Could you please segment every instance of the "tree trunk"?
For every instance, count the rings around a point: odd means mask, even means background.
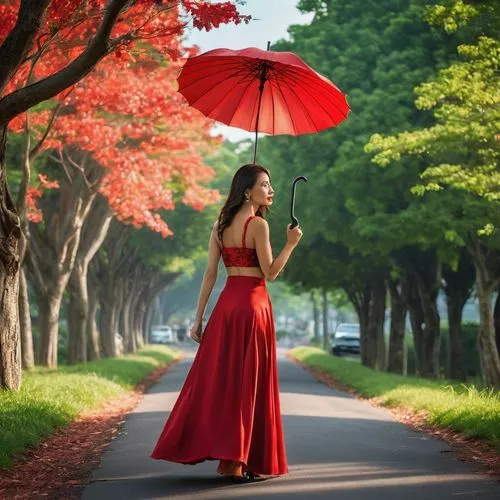
[[[71,278],[71,291],[69,299],[68,316],[68,364],[83,363],[87,362],[87,322],[89,314],[86,265],[85,267],[81,261],[76,263],[72,271]]]
[[[495,340],[492,304],[493,292],[493,287],[489,286],[483,276],[478,271],[477,288],[477,293],[479,302],[480,318],[480,328],[478,340],[478,344],[480,355],[481,367],[484,379],[488,385],[492,386],[498,389],[500,388],[500,361]]]
[[[465,375],[462,364],[462,331],[461,326],[463,309],[472,292],[475,280],[475,270],[474,265],[470,256],[465,249],[461,252],[457,268],[453,270],[450,266],[444,265],[443,267],[442,274],[444,282],[444,289],[447,301],[448,323],[447,356],[447,361],[446,376],[451,379],[460,380],[465,380]]]
[[[388,278],[388,286],[390,294],[391,306],[391,320],[389,346],[388,363],[387,370],[388,372],[406,375],[407,371],[406,360],[407,362],[407,354],[404,340],[405,336],[407,308],[408,290],[408,283],[404,278],[398,281]]]
[[[328,338],[329,334],[328,329],[328,296],[326,288],[322,287],[322,301],[323,323],[323,350],[328,351],[330,343]]]
[[[141,290],[139,286],[139,279],[140,273],[139,268],[136,268],[136,272],[133,273],[132,281],[130,289],[129,323],[131,331],[131,336],[133,340],[133,347],[135,352],[144,345],[142,337],[142,333],[138,328],[137,322],[139,313],[138,306],[141,295]]]
[[[26,277],[27,268],[24,264],[26,253],[28,249],[30,235],[27,214],[27,193],[29,188],[31,177],[31,155],[33,151],[31,148],[31,131],[29,113],[26,113],[25,119],[22,178],[18,190],[16,207],[19,216],[21,228],[21,236],[19,244],[20,270],[20,288],[19,303],[20,325],[22,352],[22,358],[23,368],[30,369],[34,367],[33,337],[27,281]],[[27,80],[27,84],[33,83],[33,74],[30,70]],[[48,132],[50,125],[44,131]],[[37,143],[41,146],[43,141]]]
[[[73,353],[71,362],[80,362],[85,361],[89,352],[92,360],[98,358],[99,348],[98,339],[95,324],[96,303],[93,314],[90,318],[89,310],[88,271],[90,263],[103,243],[107,235],[112,217],[108,203],[103,196],[98,194],[83,224],[80,242],[71,276],[69,282],[71,321],[68,321],[69,329],[68,334]]]
[[[88,315],[86,324],[87,328],[86,336],[87,342],[87,360],[90,361],[96,360],[100,358],[100,354],[99,333],[96,322],[96,317],[98,305],[98,299],[96,294],[90,291],[89,296]]]
[[[18,305],[19,287],[19,241],[21,236],[20,223],[15,206],[12,200],[7,186],[5,157],[7,133],[7,128],[4,124],[0,129],[0,387],[15,390],[20,389],[22,372],[21,367],[21,346],[19,326],[19,309]]]
[[[483,248],[481,243],[476,240],[469,246],[474,262],[476,269],[476,287],[479,304],[480,320],[480,326],[478,338],[478,346],[479,350],[482,374],[487,385],[500,389],[500,359],[496,343],[493,313],[493,292],[497,284],[498,278],[492,275],[492,270],[495,263],[488,263],[487,259],[488,255],[488,250]]]
[[[40,281],[42,276],[40,263],[35,259],[32,260],[33,255],[30,249],[28,256],[30,275],[34,277],[38,275],[34,280],[34,289],[39,309],[40,347],[38,354],[38,360],[39,364],[53,368],[57,368],[58,325],[62,300],[70,274],[69,270],[64,271],[53,269],[52,270],[44,269],[44,275],[45,281]],[[35,231],[31,231],[32,235]]]
[[[130,353],[136,352],[137,348],[136,340],[133,331],[132,310],[133,312],[132,303],[132,299],[133,295],[131,292],[131,288],[125,289],[125,297],[123,303],[123,307],[121,312],[123,324],[123,331],[121,332],[124,340],[124,346],[125,352]]]
[[[138,340],[138,345],[140,349],[147,343],[148,339],[147,332],[144,327],[146,322],[146,317],[148,313],[149,303],[153,302],[159,297],[160,293],[155,293],[155,296],[148,292],[150,291],[149,287],[148,287],[143,284],[141,287],[141,292],[139,295],[138,300],[136,304],[136,314],[134,315],[135,321],[135,328]]]
[[[447,360],[447,377],[456,380],[464,381],[466,377],[463,369],[462,358],[462,331],[461,327],[462,319],[462,315],[464,304],[461,303],[461,298],[456,294],[450,293],[447,297],[448,329],[448,337],[447,341],[448,345]]]
[[[385,307],[386,293],[386,289],[383,276],[377,276],[372,279],[370,290],[370,298],[369,307],[368,326],[365,347],[364,365],[374,369],[385,370],[386,352],[384,334]]]
[[[412,330],[415,351],[416,373],[418,376],[422,376],[424,359],[423,338],[424,340],[424,317],[417,289],[415,284],[413,281],[409,284],[408,297],[408,307],[410,315],[410,322]]]
[[[500,290],[498,289],[497,288],[497,293],[494,310],[494,319],[495,335],[496,341],[497,351],[500,357]]]
[[[152,323],[153,311],[154,307],[153,306],[153,301],[150,301],[147,305],[145,314],[143,327],[144,333],[145,343],[148,344],[150,343],[150,335]]]
[[[37,298],[43,302],[45,298],[61,294],[61,298],[53,299],[53,303],[61,303],[62,296],[69,282],[76,263],[84,225],[94,205],[100,184],[105,172],[103,168],[93,160],[88,152],[76,150],[66,151],[60,154],[59,160],[64,167],[66,175],[61,182],[61,186],[56,199],[47,199],[41,207],[46,221],[43,226],[30,224],[30,249],[27,256],[28,267]],[[78,304],[74,299],[72,305],[76,314],[68,323],[71,329],[79,328],[71,340],[71,361],[80,360],[86,357],[85,325],[80,323],[85,310],[84,297]],[[40,337],[48,337],[58,330],[44,331],[41,323]],[[52,361],[47,359],[42,363],[52,365]],[[78,283],[78,287],[85,287],[86,284]]]
[[[435,378],[439,377],[439,360],[440,338],[440,319],[436,303],[437,295],[432,293],[425,287],[417,285],[424,315],[425,323],[423,342],[422,347],[423,351],[422,376],[430,378]]]
[[[410,292],[408,304],[410,311],[410,317],[414,334],[415,347],[417,358],[417,369],[420,376],[424,377],[435,378],[439,376],[440,321],[437,306],[437,299],[441,284],[441,266],[435,250],[423,251],[417,248],[407,248],[403,256],[405,272],[410,284]]]
[[[30,370],[34,368],[34,358],[33,339],[32,328],[28,295],[28,287],[26,278],[24,268],[21,268],[20,273],[19,300],[19,313],[20,321],[21,343],[22,365],[23,369]]]
[[[465,380],[465,376],[462,363],[462,332],[461,328],[463,307],[460,303],[459,297],[453,294],[449,294],[447,302],[448,322],[448,343],[447,366],[447,377],[456,380]]]
[[[78,362],[87,359],[97,359],[99,355],[99,339],[95,321],[95,315],[97,308],[97,293],[94,294],[93,310],[90,314],[89,295],[89,265],[106,238],[112,217],[107,200],[98,194],[82,227],[80,243],[77,253],[73,270],[69,282],[71,321],[68,321],[69,327],[68,335],[72,345],[78,347],[71,361]]]
[[[88,352],[87,356],[89,360],[93,359],[91,352],[98,353],[99,358],[105,356],[103,344],[104,342],[103,328],[105,311],[105,302],[103,288],[105,282],[102,277],[101,269],[103,262],[98,253],[96,258],[91,261],[88,269],[89,319],[86,326],[92,330],[87,332],[87,341],[92,342],[92,346],[88,344]],[[96,336],[95,341],[91,340]]]
[[[37,301],[39,309],[40,341],[39,360],[39,364],[53,368],[57,367],[58,331],[58,322],[63,294],[65,288],[60,287],[59,289],[54,289],[50,295],[43,297],[37,297]]]
[[[164,310],[161,303],[160,296],[157,296],[154,301],[156,314],[156,324],[158,325],[162,325],[165,323]]]
[[[101,315],[100,330],[103,352],[103,357],[117,357],[117,352],[115,338],[115,332],[117,331],[118,319],[118,303],[113,282],[109,282],[103,286],[104,300],[101,300]]]
[[[136,338],[136,344],[138,349],[144,348],[145,340],[145,336],[142,325],[144,324],[144,320],[146,307],[143,298],[142,293],[135,304],[133,316],[133,326],[134,334]]]
[[[344,289],[357,314],[360,327],[360,351],[361,363],[366,366],[370,366],[370,350],[368,334],[369,336],[369,325],[371,292],[371,288],[369,284],[365,284],[357,287],[351,283],[350,286],[345,286]]]
[[[318,303],[315,291],[313,290],[310,295],[313,308],[313,313],[314,335],[314,341],[316,345],[319,345],[320,339],[320,310],[318,306]]]

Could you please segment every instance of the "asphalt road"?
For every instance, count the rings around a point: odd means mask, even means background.
[[[110,444],[83,495],[83,500],[170,499],[194,500],[227,499],[265,499],[391,500],[500,499],[500,483],[480,473],[471,465],[458,461],[447,444],[411,430],[397,421],[384,409],[376,408],[347,394],[328,388],[283,355],[284,351],[278,349],[282,413],[290,474],[254,483],[233,485],[228,479],[216,474],[216,460],[192,466],[152,460],[149,455],[185,378],[194,352],[180,363],[146,394],[142,402],[128,418],[120,435]]]

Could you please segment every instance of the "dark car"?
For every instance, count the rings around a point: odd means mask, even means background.
[[[345,354],[360,355],[360,325],[352,323],[340,323],[337,327],[332,340],[332,354],[339,356]]]
[[[186,340],[187,332],[188,332],[188,328],[183,326],[179,326],[177,330],[177,333],[179,341],[182,342]]]

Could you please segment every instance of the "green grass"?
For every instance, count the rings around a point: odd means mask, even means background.
[[[169,363],[177,356],[177,352],[167,347],[157,346],[147,346],[137,353],[117,358],[100,360],[85,364],[66,366],[53,370],[38,368],[34,372],[24,373],[21,390],[17,393],[6,391],[0,391],[0,469],[11,466],[15,455],[22,453],[26,447],[36,447],[41,439],[50,435],[59,427],[67,425],[85,410],[94,409],[108,400],[130,391],[142,379],[159,366]]]
[[[390,406],[400,405],[417,410],[425,410],[428,414],[427,419],[429,423],[443,427],[449,427],[469,435],[483,438],[492,444],[500,451],[500,392],[490,389],[479,390],[474,386],[440,380],[436,381],[390,374],[373,370],[351,361],[333,356],[318,348],[301,346],[291,350],[290,354],[303,363],[314,368],[332,375],[345,385],[351,387],[363,396],[380,398],[383,405]]]

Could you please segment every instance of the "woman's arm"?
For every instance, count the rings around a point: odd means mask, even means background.
[[[254,223],[255,227],[255,244],[260,267],[266,279],[270,281],[274,281],[278,275],[285,266],[291,254],[302,236],[302,232],[298,226],[293,229],[291,229],[289,224],[287,228],[287,242],[278,256],[273,261],[272,251],[270,243],[269,228],[267,221],[261,218],[256,218]]]
[[[195,341],[199,342],[201,339],[202,321],[204,312],[209,298],[217,278],[218,270],[218,265],[221,254],[221,249],[217,235],[217,222],[213,228],[210,238],[208,254],[208,264],[207,269],[204,274],[198,300],[198,303],[194,323],[191,329],[191,336]]]

